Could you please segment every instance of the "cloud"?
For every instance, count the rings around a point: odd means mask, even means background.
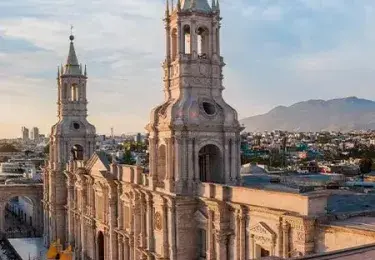
[[[0,110],[13,112],[3,116],[0,122],[10,122],[0,131],[0,135],[9,136],[19,135],[21,125],[39,126],[45,134],[56,121],[56,67],[65,61],[68,50],[70,25],[74,24],[75,46],[80,62],[87,63],[89,76],[88,91],[90,120],[96,125],[99,132],[107,133],[113,125],[117,133],[142,131],[148,120],[151,108],[163,100],[163,88],[161,63],[165,56],[163,15],[164,0],[61,0],[57,1],[37,0],[0,1]],[[266,112],[274,106],[314,98],[361,95],[370,98],[375,98],[375,93],[372,89],[375,52],[373,48],[375,41],[375,3],[371,0],[354,1],[350,0],[222,0],[222,51],[227,65],[224,69],[224,98],[239,111],[240,117]]]

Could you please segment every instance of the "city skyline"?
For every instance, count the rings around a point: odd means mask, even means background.
[[[21,126],[37,124],[43,133],[50,133],[50,128],[56,121],[56,80],[57,66],[65,62],[69,44],[70,24],[74,24],[75,46],[80,63],[88,65],[88,81],[89,119],[97,128],[98,132],[108,134],[112,125],[119,132],[143,132],[152,107],[163,102],[161,64],[165,56],[163,21],[161,15],[165,7],[163,0],[112,1],[111,3],[82,1],[78,4],[68,1],[57,4],[31,0],[20,0],[10,3],[0,3],[1,24],[0,33],[0,89],[2,93],[0,107],[4,112],[0,122],[0,137],[19,137]],[[239,1],[234,2],[222,0],[222,15],[224,19],[222,35],[222,53],[227,64],[224,70],[225,99],[237,109],[241,118],[265,112],[277,105],[288,105],[298,101],[314,98],[325,99],[348,96],[357,96],[375,100],[375,92],[370,89],[374,78],[371,74],[375,67],[372,61],[375,54],[371,47],[375,41],[373,30],[375,4],[370,1],[357,2],[332,0],[328,1],[306,0],[282,1]]]

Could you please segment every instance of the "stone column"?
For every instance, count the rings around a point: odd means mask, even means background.
[[[68,208],[67,212],[68,222],[68,243],[73,246],[74,246],[74,216],[72,212],[70,211],[73,209],[74,191],[74,186],[68,184]]]
[[[217,42],[216,33],[216,22],[213,22],[212,25],[212,34],[211,32],[212,40],[212,53],[215,54],[217,53],[217,45],[216,40]]]
[[[154,251],[154,243],[153,224],[153,215],[152,217],[153,209],[153,205],[152,196],[149,194],[148,193],[147,200],[147,241],[147,248],[150,252]]]
[[[214,212],[210,209],[208,211],[208,215],[207,240],[207,260],[215,260],[216,256],[215,255],[215,237],[213,225],[214,216]]]
[[[283,236],[283,256],[284,258],[288,258],[289,256],[289,250],[290,252],[289,245],[289,233],[290,227],[288,223],[284,222],[282,226]]]
[[[162,213],[163,225],[162,227],[163,231],[163,249],[162,254],[163,258],[168,258],[169,256],[169,238],[168,234],[169,229],[168,224],[168,205],[166,200],[164,200],[163,205],[163,215]]]
[[[116,205],[117,207],[117,202],[116,198],[112,193],[111,195],[111,199],[110,197],[108,202],[109,210],[109,223],[110,227],[109,234],[109,239],[110,248],[109,246],[110,252],[110,259],[117,259],[117,254],[118,250],[117,245],[117,236],[115,232],[115,230],[117,226],[117,210]]]
[[[131,257],[133,257],[131,253],[131,249],[129,237],[124,237],[124,260],[129,260],[134,259]]]
[[[118,251],[118,260],[124,260],[124,241],[121,235],[118,234],[117,237],[118,247],[117,245]]]
[[[227,235],[226,235],[220,231],[218,231],[215,233],[216,247],[216,252],[217,252],[216,256],[216,260],[230,260],[232,259],[227,259],[227,245],[226,243],[228,242]]]
[[[181,140],[179,137],[175,137],[174,148],[174,154],[175,158],[174,163],[174,179],[177,187],[175,187],[175,189],[180,186],[181,180],[181,170],[182,166],[181,161]],[[180,189],[177,189],[177,193],[179,190]]]
[[[147,214],[146,207],[146,200],[145,195],[146,194],[142,193],[140,195],[140,205],[139,203],[140,211],[140,217],[141,215],[140,224],[140,236],[139,234],[140,242],[140,247],[145,248],[147,247],[147,228],[146,223],[147,225],[146,218],[146,212]]]
[[[256,247],[255,249],[255,241],[254,236],[252,233],[250,236],[250,240],[249,242],[250,246],[249,250],[250,248],[250,259],[254,259],[256,258],[255,251]]]
[[[168,235],[169,239],[169,251],[170,253],[169,260],[177,260],[177,250],[175,242],[176,240],[176,213],[175,200],[174,202],[172,198],[168,203],[168,224],[169,230]]]
[[[231,160],[230,165],[231,165],[230,174],[230,181],[234,181],[232,180],[236,179],[237,168],[236,159],[237,161],[236,144],[235,139],[231,139],[231,148],[230,146],[231,151],[231,155],[230,160]]]
[[[140,208],[138,207],[139,203],[139,195],[137,191],[134,195],[135,196],[133,202],[132,209],[133,223],[133,239],[131,240],[133,248],[133,258],[130,259],[137,259],[139,258],[138,253],[139,242],[138,238],[140,234],[140,218],[141,220]]]
[[[193,179],[195,178],[194,173],[193,155],[194,153],[193,149],[192,138],[188,138],[187,155],[187,164],[188,168],[187,173],[188,191],[192,191],[193,187]]]
[[[247,217],[245,213],[241,210],[240,217],[239,215],[240,221],[240,234],[239,232],[240,238],[240,260],[247,260],[246,257],[246,223]]]
[[[191,52],[193,56],[193,57],[195,60],[198,56],[198,49],[197,34],[195,33],[196,29],[196,21],[192,19],[190,31],[191,43]]]
[[[129,245],[128,250],[129,260],[138,259],[134,257],[136,256],[136,254],[137,256],[135,246],[134,236],[130,236],[129,239]]]

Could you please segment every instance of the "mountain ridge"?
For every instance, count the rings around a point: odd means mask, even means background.
[[[246,127],[246,131],[270,131],[274,130],[295,131],[339,131],[346,132],[356,130],[362,130],[375,129],[375,102],[367,99],[350,96],[350,97],[330,99],[328,100],[316,99],[312,99],[305,101],[298,102],[289,106],[278,106],[272,109],[268,112],[264,114],[245,118],[239,121]]]

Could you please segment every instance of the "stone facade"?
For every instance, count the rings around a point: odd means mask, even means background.
[[[227,260],[231,259],[240,260],[256,259],[265,256],[278,256],[284,258],[312,254],[319,247],[315,244],[320,225],[315,221],[326,214],[328,193],[324,191],[304,194],[246,188],[241,186],[240,169],[240,126],[234,109],[225,102],[222,96],[224,60],[220,55],[220,14],[219,3],[214,0],[211,6],[204,0],[181,0],[172,8],[167,4],[165,21],[166,27],[166,58],[163,65],[165,99],[163,104],[152,110],[150,122],[147,126],[150,136],[150,171],[137,166],[120,165],[115,162],[110,163],[105,154],[93,151],[95,128],[86,121],[86,76],[78,64],[72,43],[67,65],[58,75],[59,91],[59,122],[52,128],[50,160],[45,172],[44,198],[46,243],[59,239],[74,248],[76,259],[161,260]],[[65,94],[66,88],[77,89],[79,94]],[[72,146],[73,155],[69,160],[69,153]]]

